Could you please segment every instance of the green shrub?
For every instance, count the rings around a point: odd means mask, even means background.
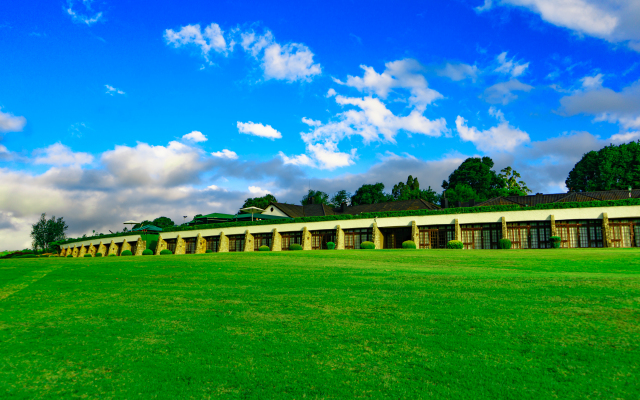
[[[498,248],[501,249],[510,249],[512,246],[512,244],[510,240],[505,238],[498,240]]]
[[[73,258],[73,256],[74,255],[70,254],[65,257],[69,258]]]
[[[375,245],[373,242],[369,241],[365,241],[361,243],[360,246],[361,249],[375,249]]]
[[[173,253],[172,251],[168,249],[163,249],[165,250],[161,250],[159,254],[162,255],[172,255]]]
[[[303,250],[302,246],[299,244],[291,244],[289,248],[289,250],[293,250],[295,251],[299,250]]]
[[[142,255],[153,255],[153,251],[150,249],[145,249],[142,253]]]
[[[114,257],[117,255],[114,254],[110,254],[109,257]]]
[[[327,242],[327,249],[331,250],[335,249],[335,245],[336,246],[334,242]]]
[[[204,252],[207,253],[213,253],[213,251],[214,250],[208,249]]]
[[[85,253],[83,257],[88,258],[92,257],[93,256],[89,253],[86,254]]]
[[[38,256],[34,254],[22,254],[24,255],[20,255],[12,257],[13,258],[38,258]]]
[[[264,245],[262,246],[260,246],[259,251],[270,251],[270,248],[268,246]]]
[[[125,250],[121,252],[121,256],[131,256],[133,255],[131,251],[129,250]]]
[[[95,257],[101,257],[104,255],[100,252],[97,252],[95,255]]]
[[[552,248],[560,248],[561,246],[561,237],[559,236],[551,236],[550,239],[550,243],[551,241]]]
[[[415,242],[411,240],[407,240],[402,243],[402,248],[405,249],[415,249],[417,248]]]
[[[446,248],[449,249],[463,249],[463,247],[464,247],[462,242],[457,240],[451,240],[447,243]]]

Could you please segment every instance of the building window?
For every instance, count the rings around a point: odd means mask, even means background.
[[[229,252],[242,252],[244,249],[244,243],[245,235],[230,235],[229,237],[228,235],[229,241]]]
[[[576,248],[599,247],[603,247],[602,226],[602,222],[598,220],[584,220],[582,221],[568,221],[556,222],[556,234],[561,237],[561,248]]]
[[[312,239],[312,250],[316,250],[327,249],[327,243],[331,242],[335,243],[336,231],[334,230],[321,230],[317,231],[311,231]]]
[[[302,232],[283,232],[285,233],[281,233],[281,240],[282,250],[290,250],[290,245],[293,244],[302,244]]]
[[[345,239],[344,241],[345,245],[345,249],[360,249],[360,244],[365,241],[372,241],[372,228],[366,228],[364,229],[354,229],[344,230],[344,235]]]
[[[188,254],[195,254],[196,250],[196,238],[187,238],[189,239],[185,239],[185,253]]]
[[[447,242],[455,238],[455,225],[436,225],[432,226],[423,226],[419,227],[419,248],[424,249],[433,249],[446,248]]]
[[[259,251],[260,247],[262,246],[266,246],[270,248],[271,249],[272,238],[273,234],[271,233],[264,233],[260,234],[255,234],[253,235],[254,239],[254,251]]]
[[[206,243],[206,248],[207,250],[211,250],[213,252],[218,252],[219,246],[219,236],[207,236],[209,237],[205,237]]]
[[[172,253],[175,254],[176,246],[176,239],[168,239],[166,240],[165,240],[167,247],[167,249],[171,250]]]

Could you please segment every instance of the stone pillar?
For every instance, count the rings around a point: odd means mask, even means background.
[[[246,230],[245,233],[244,247],[243,251],[246,252],[253,252],[254,250],[254,239],[253,235],[249,233],[249,230]]]
[[[377,222],[374,221],[372,229],[372,239],[374,243],[375,247],[375,249],[381,249],[383,248],[384,240],[382,233],[378,227]]]
[[[112,240],[108,248],[108,250],[106,256],[110,256],[111,254],[118,255],[117,253],[118,247],[115,243],[114,240]]]
[[[77,257],[79,252],[79,248],[77,246],[73,248],[72,255],[73,257]]]
[[[120,254],[118,255],[122,255],[122,251],[123,253],[126,249],[127,250],[131,251],[131,247],[130,242],[129,244],[125,238],[123,242],[120,249]]]
[[[107,248],[103,243],[101,240],[98,246],[97,251],[98,252],[102,254],[102,256],[106,256],[107,254]]]
[[[508,238],[508,233],[506,219],[505,217],[501,217],[502,231],[502,238]]]
[[[282,250],[281,245],[282,245],[281,240],[281,234],[277,232],[276,228],[273,229],[272,242],[271,251],[280,251]]]
[[[176,240],[176,246],[174,254],[182,254],[180,255],[186,254],[186,244],[185,240],[181,238],[181,234],[180,236],[179,234]]]
[[[133,255],[137,256],[141,256],[143,252],[146,248],[146,241],[145,241],[141,239],[143,238],[139,237],[136,244],[136,253]]]
[[[609,228],[609,224],[608,215],[607,213],[603,213],[602,229],[603,245],[604,248],[612,247],[611,244],[611,232]]]
[[[550,215],[550,226],[551,236],[557,236],[557,232],[555,222],[555,217],[554,215]]]
[[[220,234],[218,252],[229,252],[229,240],[227,236],[222,232]]]
[[[202,254],[206,253],[206,239],[203,238],[199,232],[196,238],[196,243],[195,254]]]
[[[161,235],[158,235],[158,241],[156,246],[155,255],[159,255],[161,251],[167,248],[167,242],[162,239]]]
[[[59,257],[64,257],[66,253],[66,249],[62,247],[60,247],[60,250]]]
[[[460,225],[458,219],[454,219],[455,229],[455,240],[460,241],[462,240],[461,230]]]
[[[78,254],[78,257],[84,257],[84,255],[85,255],[87,251],[86,246],[82,245],[84,246],[81,246]]]
[[[336,245],[335,249],[338,250],[344,250],[345,246],[344,239],[344,232],[341,228],[339,224],[336,229]]]
[[[91,254],[92,257],[94,257],[96,253],[97,249],[96,248],[93,244],[89,244],[91,245],[88,247],[87,253]]]
[[[419,230],[417,226],[416,221],[412,221],[411,227],[412,231],[412,239],[416,245],[416,248],[420,249],[419,234]]]
[[[306,226],[303,228],[302,237],[302,246],[303,250],[312,250],[312,236],[310,232]]]

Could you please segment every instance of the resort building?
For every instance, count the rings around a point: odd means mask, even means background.
[[[152,248],[155,255],[167,248],[175,254],[189,254],[204,253],[208,250],[215,252],[243,252],[256,251],[262,246],[268,246],[271,251],[286,251],[294,244],[300,244],[304,250],[327,250],[327,242],[333,242],[338,250],[359,249],[362,242],[371,240],[377,249],[399,249],[404,241],[412,239],[420,249],[442,249],[451,240],[462,240],[465,249],[497,249],[499,239],[508,238],[515,249],[543,249],[551,247],[550,236],[560,236],[561,248],[640,247],[640,189],[560,194],[499,197],[481,203],[449,204],[445,200],[442,208],[423,200],[407,200],[349,207],[345,205],[335,208],[322,204],[296,205],[272,202],[261,214],[255,214],[252,221],[246,217],[222,221],[210,224],[205,223],[167,229],[156,235],[151,234],[127,233],[99,237],[70,240],[61,246],[61,255],[79,256],[98,253],[119,255],[125,250],[131,250],[134,255],[141,255],[146,248]]]

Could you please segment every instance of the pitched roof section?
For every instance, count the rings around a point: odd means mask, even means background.
[[[609,191],[589,192],[574,192],[554,194],[542,194],[523,196],[510,196],[493,198],[481,203],[476,204],[476,206],[488,206],[516,204],[522,206],[534,206],[541,204],[567,202],[583,202],[605,200],[620,200],[630,198],[628,190],[613,190]],[[640,198],[640,189],[635,189],[631,191],[631,198]]]
[[[398,211],[427,209],[439,209],[437,206],[421,199],[410,200],[380,203],[348,207],[343,213],[342,208],[333,208],[327,205],[321,204],[295,205],[283,203],[272,203],[291,218],[303,217],[310,217],[349,214],[353,215],[358,214],[372,212]]]

